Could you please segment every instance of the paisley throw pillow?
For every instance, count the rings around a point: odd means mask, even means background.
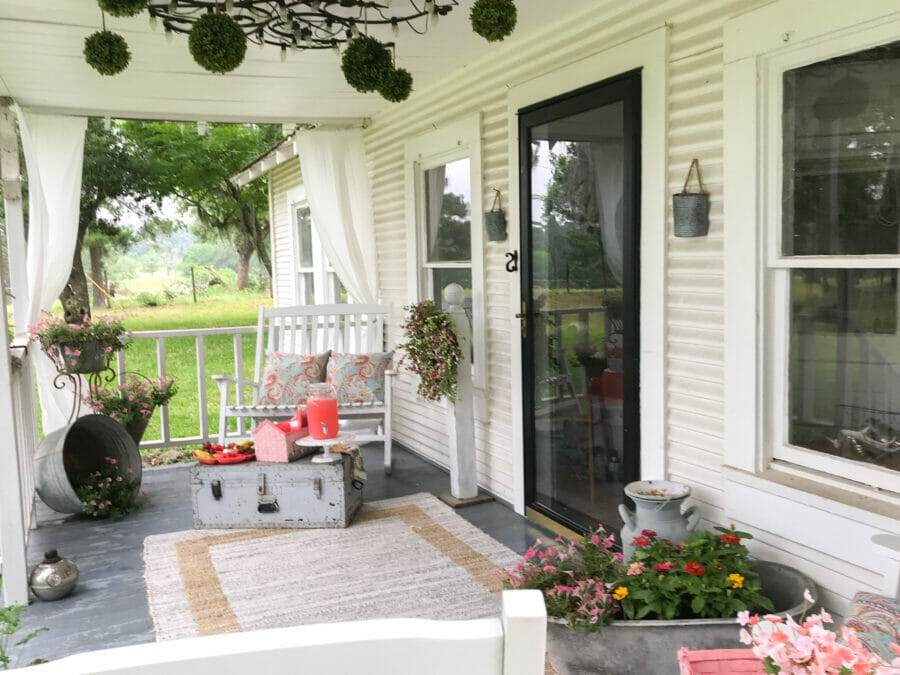
[[[383,353],[361,354],[347,354],[333,353],[327,365],[326,381],[334,386],[339,403],[368,403],[383,402],[385,393],[385,373],[391,362],[393,351]]]
[[[331,351],[315,355],[303,355],[287,353],[271,353],[267,357],[262,379],[259,399],[256,405],[273,405],[284,404],[297,405],[306,401],[309,385],[323,382],[326,374],[326,366]]]

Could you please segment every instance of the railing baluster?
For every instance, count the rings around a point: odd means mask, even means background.
[[[242,334],[233,334],[233,348],[235,372],[235,377],[240,380],[244,380],[243,353],[243,349]],[[244,387],[238,384],[236,388],[236,401],[238,405],[244,405],[245,401],[244,391]],[[237,431],[239,435],[245,434],[244,417],[237,417]]]
[[[116,353],[117,369],[117,379],[120,386],[125,384],[126,374],[126,363],[125,350],[121,349]]]
[[[160,378],[165,377],[167,373],[166,368],[166,362],[165,337],[156,337],[157,364],[157,373]],[[171,440],[171,433],[169,425],[169,415],[168,406],[161,406],[160,413],[162,442],[167,443]]]
[[[195,337],[198,387],[198,401],[200,428],[200,434],[202,438],[207,439],[209,434],[208,423],[207,383],[206,378],[205,347],[204,338],[201,334]]]

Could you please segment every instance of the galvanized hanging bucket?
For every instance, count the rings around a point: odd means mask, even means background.
[[[674,233],[676,237],[699,237],[707,235],[709,226],[709,196],[703,185],[698,158],[693,158],[682,192],[673,195]],[[699,192],[693,193],[687,192],[688,184],[696,167]]]
[[[491,210],[484,213],[484,220],[488,241],[503,241],[507,239],[507,224],[506,215],[501,206],[501,195],[500,190],[495,189],[495,195]]]

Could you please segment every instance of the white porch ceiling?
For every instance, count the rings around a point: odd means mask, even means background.
[[[307,122],[327,124],[356,123],[391,105],[376,94],[358,94],[345,83],[337,56],[330,50],[288,53],[287,61],[281,62],[278,47],[249,45],[245,63],[227,76],[208,73],[195,64],[187,49],[187,35],[177,35],[169,44],[161,26],[153,32],[146,15],[124,19],[107,17],[107,27],[126,36],[133,58],[128,70],[117,76],[103,77],[84,63],[82,52],[84,38],[100,27],[100,12],[95,0],[0,0],[0,96],[12,96],[22,107],[73,114],[151,119],[259,122]],[[459,5],[424,37],[403,29],[399,38],[393,38],[389,29],[371,34],[397,43],[397,63],[412,72],[417,90],[476,60],[497,47],[471,32],[468,17],[473,0],[461,0]],[[513,39],[519,38],[566,13],[575,11],[596,0],[517,0],[519,20]]]

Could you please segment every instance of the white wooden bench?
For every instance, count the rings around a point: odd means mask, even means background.
[[[28,669],[29,675],[235,675],[247,673],[282,675],[301,673],[320,673],[331,675],[539,675],[544,673],[547,617],[542,592],[537,590],[503,591],[503,610],[500,618],[459,621],[435,621],[419,619],[390,619],[313,625],[218,635],[146,644],[79,654]]]
[[[257,405],[266,355],[277,352],[310,355],[329,351],[356,354],[390,351],[394,347],[390,338],[391,305],[340,304],[336,305],[314,305],[259,309],[253,381],[249,381],[231,376],[212,375],[220,390],[219,444],[248,437],[249,430],[244,431],[244,420],[249,418],[252,426],[264,419],[288,419],[295,414],[297,405]],[[384,466],[387,473],[391,471],[391,382],[394,371],[388,371],[385,378],[384,402],[358,403],[339,405],[339,415],[343,421],[350,419],[371,422],[364,431],[354,431],[356,443],[381,442],[384,446]],[[237,432],[233,436],[227,433],[228,418],[237,418]]]

